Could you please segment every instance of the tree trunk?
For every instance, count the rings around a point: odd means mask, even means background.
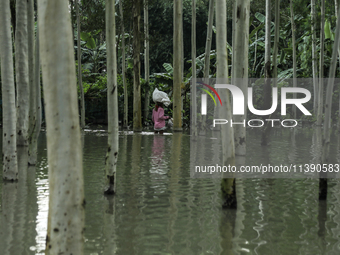
[[[77,1],[75,4],[76,4],[77,27],[77,49],[78,69],[78,81],[81,99],[80,104],[80,116],[81,114],[80,120],[81,120],[80,124],[82,129],[86,128],[85,127],[85,106],[84,91],[82,83],[82,79],[81,60],[81,38],[80,40],[81,26],[80,21],[79,6],[80,2]]]
[[[116,168],[118,156],[118,117],[119,119],[118,110],[118,98],[117,75],[117,66],[115,32],[115,4],[114,0],[106,0],[106,31],[107,53],[107,73],[108,75],[107,80],[107,84],[108,122],[108,147],[106,159],[106,173],[108,188],[105,192],[105,194],[114,194],[116,187],[115,183],[116,181]]]
[[[269,109],[270,107],[272,95],[271,76],[272,76],[271,71],[271,9],[270,0],[266,0],[266,9],[265,32],[265,68],[264,66],[265,72],[264,94],[263,101],[263,109]],[[262,132],[261,145],[264,146],[268,144],[268,138],[270,134],[271,129],[269,124],[267,124],[265,128],[263,128]],[[264,120],[269,118],[269,116],[263,116]]]
[[[28,71],[28,49],[27,26],[27,0],[16,0],[16,25],[15,48],[15,70],[16,76],[17,98],[17,146],[28,146],[28,136],[29,114],[29,94]]]
[[[235,55],[233,66],[234,66],[233,72],[234,76],[233,81],[236,82],[239,87],[243,92],[243,94],[247,99],[248,79],[248,56],[249,34],[249,24],[250,0],[244,0],[240,1],[238,0],[234,6],[237,10],[234,10],[235,14],[235,25],[236,23],[235,32],[235,45],[233,48],[233,55]],[[246,118],[246,111],[244,115],[237,115],[233,117],[234,121],[238,123],[244,123],[235,125],[234,131],[235,147],[235,155],[244,156],[246,155],[246,127],[245,122]],[[246,99],[244,105],[244,109],[246,109]]]
[[[236,44],[235,41],[236,35],[235,37],[236,29],[236,12],[235,14],[236,9],[235,6],[237,5],[237,1],[239,0],[233,0],[232,11],[232,52],[231,75],[231,83],[234,84],[235,84],[234,77],[234,67],[235,59],[234,48]]]
[[[216,0],[216,40],[217,62],[217,73],[216,75],[218,84],[228,84],[228,69],[227,50],[226,46],[227,40],[226,11],[226,1],[222,0]],[[222,145],[223,165],[235,165],[235,156],[234,135],[233,128],[229,125],[222,125],[221,130],[221,135]],[[221,189],[224,200],[223,208],[231,208],[236,207],[237,202],[236,197],[235,178],[225,178],[225,175],[221,182]],[[229,92],[227,89],[220,89],[219,93],[222,99],[222,104],[224,107],[223,111],[219,111],[219,115],[221,118],[230,120],[232,117],[231,112]]]
[[[36,165],[37,159],[37,145],[39,134],[40,134],[42,118],[41,99],[40,76],[40,65],[39,42],[39,29],[37,26],[37,31],[35,45],[33,72],[33,82],[31,92],[31,105],[35,120],[33,124],[32,133],[30,134],[29,153],[28,161],[29,165]]]
[[[266,0],[266,10],[265,29],[265,76],[267,79],[271,77],[271,65],[270,61],[271,57],[271,5],[270,0]],[[269,98],[265,98],[265,100],[269,100]],[[269,96],[270,97],[271,96],[271,92]],[[266,90],[265,94],[267,92]]]
[[[140,76],[140,14],[141,0],[137,0],[133,2],[133,57],[134,65],[133,63],[134,79],[134,93],[133,116],[133,132],[142,132],[141,107],[141,99]]]
[[[208,78],[209,78],[210,62],[210,55],[212,39],[212,31],[214,16],[214,10],[215,0],[210,0],[209,3],[208,25],[207,28],[207,36],[206,41],[204,65],[204,81],[207,85],[209,83]],[[206,126],[206,115],[202,115],[204,116],[201,116],[202,120],[202,124],[201,128],[205,131],[207,127]],[[215,105],[215,114],[217,114],[218,109]],[[205,94],[207,93],[202,93]]]
[[[181,112],[182,106],[181,91],[182,81],[182,54],[183,32],[183,28],[182,21],[183,23],[182,10],[183,12],[182,4],[182,0],[174,0],[174,13],[173,48],[173,120],[174,118],[173,127],[173,131],[182,131],[182,110]]]
[[[149,114],[150,94],[150,90],[149,77],[150,73],[149,60],[149,33],[148,14],[148,0],[144,0],[144,26],[145,38],[144,45],[145,47],[144,52],[145,78],[146,82],[145,87],[146,85],[145,94],[144,114],[144,122],[146,122],[148,118]]]
[[[325,102],[327,102],[325,105],[325,111],[324,130],[324,146],[325,146],[329,145],[330,141],[331,118],[332,100],[335,74],[337,62],[338,52],[339,43],[340,29],[340,16],[338,16],[337,20],[337,24],[335,34],[334,45],[333,43],[332,57],[330,65],[328,84],[327,85],[326,98]]]
[[[319,77],[318,100],[317,117],[317,121],[316,125],[320,126],[322,125],[323,111],[323,96],[324,88],[323,84],[324,68],[324,43],[325,37],[324,33],[325,17],[325,0],[321,0],[321,19],[320,40],[320,54],[319,73]]]
[[[2,130],[3,134],[2,145],[3,180],[12,181],[18,180],[17,154],[16,151],[16,122],[15,91],[14,81],[13,58],[11,27],[11,18],[9,0],[4,1],[0,1],[0,50],[2,91]]]
[[[197,110],[196,99],[196,75],[197,77],[196,70],[196,0],[192,0],[192,22],[191,41],[192,49],[191,53],[192,57],[192,70],[191,91],[191,135],[196,136],[197,136]],[[208,40],[209,34],[207,36],[207,43],[208,45]],[[208,73],[209,71],[209,61],[208,63]],[[205,65],[205,72],[205,74],[207,69]],[[208,32],[209,30],[209,23],[208,25]],[[205,56],[205,60],[207,59],[207,56]],[[210,54],[210,49],[208,55],[209,56]],[[210,2],[210,3],[214,0],[211,0]],[[211,38],[209,41],[211,42]],[[210,15],[209,18],[210,20]],[[205,63],[206,64],[207,60]]]
[[[338,122],[337,124],[338,132],[340,132],[340,98],[339,101],[339,109]],[[338,0],[335,0],[335,15],[338,20]],[[338,52],[338,56],[340,56],[340,46],[339,44]],[[339,65],[340,63],[340,57],[339,59]]]
[[[82,153],[79,120],[74,53],[73,38],[68,1],[38,0],[39,24],[42,68],[46,118],[47,132],[47,143],[49,174],[49,204],[48,227],[46,239],[46,254],[83,254],[84,210],[85,203],[84,196]]]
[[[34,69],[33,65],[34,61],[34,38],[35,34],[34,29],[34,1],[32,0],[28,0],[27,3],[27,27],[28,49],[28,84],[30,97],[29,98],[29,123],[28,130],[29,144],[30,146],[32,132],[34,128],[36,116],[35,113],[34,103],[35,97],[35,89],[33,85],[34,73]]]
[[[292,41],[293,59],[293,86],[294,88],[297,87],[297,79],[296,81],[297,76],[296,72],[297,68],[296,63],[296,52],[295,37],[295,33],[296,29],[294,19],[293,0],[290,0],[290,4],[291,20],[292,37]],[[292,109],[293,111],[293,118],[296,119],[296,107],[294,104]],[[296,97],[296,93],[294,93],[293,96],[294,100]]]
[[[210,55],[212,39],[212,31],[214,16],[214,10],[215,0],[210,0],[209,3],[209,14],[208,19],[207,34],[205,51],[204,68],[204,78],[207,79],[209,78],[210,62]]]
[[[276,87],[277,87],[277,79],[278,75],[277,66],[277,60],[278,50],[280,25],[280,2],[279,0],[275,0],[275,27],[274,38],[273,57],[273,78],[275,78],[273,81],[273,86]]]
[[[313,85],[314,91],[313,95],[314,95],[313,103],[313,107],[315,115],[317,114],[318,110],[319,101],[318,100],[318,81],[317,76],[318,78],[317,70],[318,68],[317,63],[317,59],[316,40],[316,23],[315,4],[315,0],[311,0],[311,19],[312,39],[312,60],[313,80]]]
[[[123,9],[122,0],[120,0],[119,3],[120,13],[121,17],[121,21],[122,39],[122,75],[124,91],[124,110],[123,127],[126,128],[128,127],[128,94],[126,81],[125,70],[126,66],[125,61],[126,58],[125,53],[125,35]]]

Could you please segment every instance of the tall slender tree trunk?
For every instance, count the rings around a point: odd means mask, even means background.
[[[125,59],[126,61],[125,50],[125,33],[124,24],[123,7],[122,0],[119,1],[119,6],[121,18],[121,22],[122,38],[122,75],[124,91],[124,110],[123,127],[126,128],[128,127],[128,94],[127,87],[125,71],[126,69]]]
[[[313,95],[314,95],[313,103],[313,107],[315,115],[317,114],[318,110],[319,101],[318,100],[318,73],[317,69],[318,69],[317,59],[316,40],[316,21],[315,4],[315,0],[311,0],[311,19],[312,39],[312,62],[313,82],[313,87],[314,91]]]
[[[207,28],[207,36],[206,40],[204,66],[204,78],[207,79],[209,78],[210,62],[210,55],[212,39],[212,31],[214,16],[214,10],[215,0],[210,0],[209,3],[208,25]]]
[[[329,163],[330,139],[331,119],[332,101],[334,82],[335,75],[337,62],[338,52],[340,40],[340,15],[338,15],[337,20],[336,26],[335,37],[332,51],[332,55],[329,72],[329,77],[327,87],[325,102],[325,110],[324,129],[322,157],[322,163]],[[327,196],[327,189],[328,183],[327,176],[324,176],[328,173],[324,173],[325,175],[320,174],[319,185],[319,200],[326,200]]]
[[[210,67],[210,55],[212,39],[212,31],[214,16],[214,10],[215,0],[210,0],[209,3],[209,8],[208,21],[207,32],[206,45],[205,50],[204,69],[204,77],[205,83],[209,83],[208,82]],[[202,115],[202,128],[205,132],[206,128],[206,115]],[[217,114],[218,109],[215,105],[215,114]]]
[[[141,107],[141,98],[140,75],[140,14],[141,0],[137,0],[133,2],[133,59],[134,63],[133,67],[134,75],[133,82],[134,80],[134,94],[133,115],[133,132],[142,132]]]
[[[338,14],[339,16],[338,9],[338,0],[334,0],[335,2],[335,15],[338,20]],[[338,132],[340,132],[340,98],[339,100],[339,110],[338,121],[337,125],[338,129]],[[339,44],[338,53],[338,58],[340,55],[340,46]],[[340,57],[339,59],[339,65],[340,63]]]
[[[280,0],[275,0],[275,27],[274,38],[273,57],[273,78],[275,78],[273,81],[273,86],[276,87],[277,87],[277,79],[278,75],[277,64],[278,46],[279,44],[280,18]]]
[[[42,118],[41,99],[40,76],[40,65],[39,42],[39,28],[37,28],[37,32],[36,36],[34,56],[33,71],[33,84],[31,85],[30,98],[31,103],[30,106],[32,109],[32,113],[34,121],[32,125],[32,129],[30,133],[29,142],[29,146],[28,155],[29,153],[28,161],[29,165],[35,165],[37,161],[37,145],[39,134],[40,134]]]
[[[76,1],[75,5],[76,5],[77,26],[77,49],[78,69],[78,81],[80,93],[81,100],[80,101],[80,124],[82,129],[86,128],[85,127],[85,106],[84,91],[82,83],[82,79],[81,60],[81,38],[80,40],[81,26],[80,19],[79,6],[80,2]]]
[[[338,16],[334,42],[333,46],[332,55],[329,72],[329,77],[327,86],[326,97],[325,111],[324,130],[324,146],[328,146],[330,142],[331,117],[332,104],[332,100],[335,74],[337,62],[338,52],[340,32],[340,16]]]
[[[234,67],[235,59],[234,48],[236,44],[235,40],[236,36],[235,37],[236,29],[236,12],[235,14],[236,9],[235,6],[237,5],[237,1],[239,0],[233,0],[232,11],[232,52],[231,75],[231,83],[234,84],[235,84],[234,77]]]
[[[27,0],[16,0],[16,24],[15,47],[15,61],[17,96],[17,146],[28,146],[28,136],[29,114],[29,91],[28,68],[28,37],[27,28]]]
[[[192,23],[191,40],[192,52],[191,50],[192,60],[192,70],[191,91],[191,133],[193,136],[197,136],[197,119],[196,90],[196,75],[197,77],[196,70],[196,0],[192,0]],[[206,71],[206,66],[205,69]]]
[[[14,81],[13,58],[11,27],[11,18],[9,0],[0,1],[0,47],[1,72],[2,90],[2,131],[3,135],[2,142],[2,151],[3,173],[3,180],[14,181],[18,179],[17,155],[16,150],[16,122],[15,91]]]
[[[294,88],[297,87],[297,79],[296,81],[297,76],[296,69],[297,71],[296,58],[296,53],[295,36],[295,32],[296,30],[294,18],[293,1],[294,0],[290,0],[290,4],[291,20],[292,37],[292,41],[293,59],[293,86]],[[296,119],[296,107],[294,104],[292,109],[293,111],[293,118]],[[293,96],[294,100],[296,97],[296,93],[294,93]]]
[[[265,76],[267,79],[271,77],[271,61],[270,63],[271,55],[271,4],[270,0],[266,0],[266,10],[265,29]],[[269,98],[265,98],[264,100],[269,100]],[[265,93],[268,92],[267,89]]]
[[[29,146],[31,142],[31,135],[34,128],[36,115],[35,117],[35,114],[34,102],[35,96],[35,89],[33,85],[34,73],[34,66],[33,68],[34,60],[34,39],[35,35],[34,28],[34,1],[32,0],[28,0],[27,3],[27,27],[28,49],[28,84],[30,97],[29,98],[29,119],[28,132]]]
[[[235,55],[233,66],[234,66],[234,82],[238,81],[237,83],[240,88],[243,92],[244,95],[247,99],[248,81],[248,56],[249,34],[249,24],[250,0],[238,0],[234,6],[237,9],[233,11],[236,13],[235,28],[235,45],[233,48],[233,55]],[[234,129],[235,149],[235,155],[244,156],[246,155],[246,113],[243,115],[237,115],[233,117],[236,124]],[[244,102],[244,109],[246,109],[246,102]]]
[[[227,50],[226,46],[227,40],[226,11],[226,1],[222,0],[216,0],[216,39],[217,61],[217,72],[216,76],[218,84],[228,84],[228,69]],[[234,135],[233,128],[228,125],[222,125],[221,130],[222,149],[223,161],[223,165],[235,165],[235,156]],[[221,188],[222,194],[224,201],[223,207],[227,208],[231,208],[236,207],[237,202],[236,199],[236,194],[235,179],[230,177],[229,175],[226,179],[224,175],[221,181]],[[222,99],[222,104],[224,107],[223,111],[219,111],[219,116],[224,119],[232,119],[229,92],[227,89],[220,89],[219,93]]]
[[[49,169],[49,204],[48,227],[46,239],[46,254],[83,254],[84,210],[85,205],[83,175],[81,140],[79,120],[79,112],[77,96],[73,38],[68,1],[64,0],[57,1],[51,0],[38,0],[39,24],[39,37],[41,49],[41,55],[46,116],[48,161]]]
[[[118,145],[119,141],[118,134],[118,98],[117,75],[116,41],[115,40],[115,4],[114,0],[106,0],[106,30],[107,52],[107,72],[108,76],[107,81],[108,86],[107,90],[108,104],[108,147],[106,159],[106,173],[108,188],[105,192],[105,194],[114,194],[116,187],[116,170],[118,155]]]
[[[317,121],[316,125],[320,126],[322,125],[323,111],[324,107],[323,107],[324,87],[323,85],[324,81],[323,82],[324,74],[324,43],[325,37],[324,33],[325,17],[325,0],[321,0],[321,19],[320,40],[320,55],[319,72],[319,76],[318,99],[317,117]]]
[[[271,5],[270,0],[266,0],[266,10],[265,31],[265,68],[264,66],[265,72],[264,94],[263,101],[263,109],[269,109],[272,96],[271,73]],[[268,144],[268,138],[271,130],[269,125],[267,124],[265,128],[262,131],[261,145],[264,146]],[[262,118],[266,119],[270,117],[269,116],[265,116]]]
[[[146,82],[145,87],[146,85],[145,94],[144,114],[144,122],[147,121],[149,114],[150,94],[150,89],[149,78],[150,74],[149,57],[149,33],[148,14],[148,0],[144,0],[144,30],[145,34],[144,49],[144,54],[145,78]]]
[[[174,0],[174,15],[173,46],[173,118],[174,120],[173,131],[182,131],[182,110],[181,112],[182,106],[181,91],[182,81],[182,55],[183,33],[183,24],[182,26],[183,15],[182,10],[183,12],[182,0]]]

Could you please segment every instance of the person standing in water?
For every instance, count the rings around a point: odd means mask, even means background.
[[[163,103],[157,102],[156,103],[154,110],[153,108],[152,116],[152,120],[154,124],[154,132],[157,133],[163,134],[163,133],[166,128],[165,124],[165,120],[170,118],[169,116],[165,116],[164,113],[164,108]]]

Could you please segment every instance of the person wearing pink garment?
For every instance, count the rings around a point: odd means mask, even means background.
[[[170,117],[164,115],[164,108],[162,103],[158,102],[157,101],[154,110],[153,108],[152,116],[152,120],[154,124],[154,132],[157,133],[163,134],[164,130],[166,129],[165,120],[169,119]]]

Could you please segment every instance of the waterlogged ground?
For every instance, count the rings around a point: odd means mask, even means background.
[[[327,201],[318,202],[318,179],[237,179],[238,210],[222,210],[219,192],[220,179],[190,179],[190,137],[185,134],[169,134],[161,136],[146,132],[141,134],[124,133],[120,134],[120,151],[117,172],[117,193],[114,198],[108,199],[102,195],[104,187],[104,164],[107,136],[105,132],[89,130],[83,135],[84,149],[84,164],[86,208],[85,254],[119,254],[123,255],[162,254],[255,254],[263,255],[282,254],[340,254],[340,181],[336,179],[329,179],[329,192]],[[44,247],[47,225],[48,203],[48,184],[45,133],[39,139],[39,164],[23,172],[25,166],[21,167],[22,180],[15,184],[5,184],[0,181],[0,254],[44,254]],[[317,138],[313,129],[289,129],[274,129],[269,147],[260,147],[260,134],[254,130],[248,130],[248,151],[247,164],[274,164],[290,163],[302,164],[315,162],[320,155]],[[331,148],[332,162],[339,162],[340,142],[337,135],[333,135]]]

